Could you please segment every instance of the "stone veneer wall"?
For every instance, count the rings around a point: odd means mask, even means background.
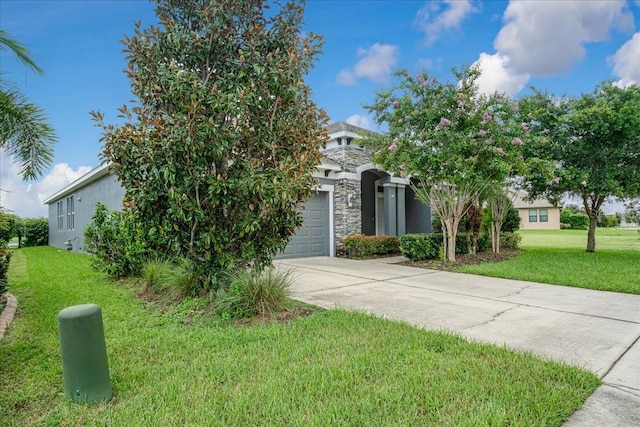
[[[349,145],[344,145],[327,149],[322,151],[322,155],[340,164],[345,172],[356,172],[356,168],[364,164],[372,162],[371,156],[367,149],[360,148],[354,141]]]
[[[345,237],[351,234],[361,234],[362,227],[361,224],[361,185],[360,181],[346,179],[342,179],[335,182],[334,189],[335,217],[334,215],[336,247],[342,247],[342,242]],[[353,194],[352,206],[348,206],[348,200],[349,194]]]

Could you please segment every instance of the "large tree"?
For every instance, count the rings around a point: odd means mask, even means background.
[[[377,124],[389,127],[386,133],[370,137],[365,141],[374,149],[374,160],[387,170],[419,179],[420,185],[415,189],[417,198],[430,206],[440,218],[445,236],[445,252],[447,260],[455,260],[455,238],[460,220],[470,206],[476,204],[481,194],[489,187],[502,186],[507,178],[519,172],[522,164],[522,151],[529,125],[519,121],[517,103],[499,93],[489,96],[480,94],[475,82],[479,74],[477,67],[461,71],[453,71],[453,82],[443,82],[430,78],[426,72],[413,76],[405,71],[398,72],[399,82],[396,87],[377,93],[374,103],[365,107],[374,115]]]
[[[589,253],[595,251],[595,234],[598,217],[603,203],[609,198],[632,198],[640,195],[640,89],[636,84],[623,89],[603,82],[592,93],[583,94],[576,98],[557,98],[546,93],[536,92],[521,101],[521,107],[529,111],[534,123],[534,132],[541,135],[533,155],[547,158],[555,164],[555,177],[549,180],[539,176],[532,176],[527,184],[530,197],[545,196],[556,200],[566,194],[581,198],[585,212],[590,217],[586,249]]]
[[[20,172],[24,179],[35,179],[43,173],[44,168],[50,165],[53,159],[53,146],[57,139],[54,130],[47,122],[44,112],[37,106],[29,102],[23,93],[4,79],[0,79],[0,149],[6,149],[21,165]],[[9,50],[25,65],[41,75],[43,72],[30,57],[27,49],[19,42],[8,35],[4,30],[0,30],[0,50]]]
[[[104,131],[104,158],[109,161],[126,191],[125,207],[136,216],[150,245],[156,249],[192,260],[201,272],[205,286],[214,286],[221,273],[250,266],[260,268],[270,263],[273,255],[284,247],[302,221],[297,209],[311,194],[315,181],[311,174],[320,160],[319,145],[326,140],[326,115],[310,100],[310,90],[303,80],[319,52],[321,39],[314,34],[302,32],[303,3],[291,1],[280,6],[257,0],[239,2],[235,0],[158,0],[156,11],[161,26],[142,29],[136,24],[135,35],[124,40],[128,62],[127,74],[138,103],[132,107],[123,106],[121,112],[126,121],[123,125],[105,125],[101,113],[93,113]]]

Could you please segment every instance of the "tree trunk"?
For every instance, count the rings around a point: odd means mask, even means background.
[[[493,253],[497,254],[500,253],[500,234],[502,223],[501,221],[493,221],[492,224],[491,234],[492,242],[492,249]]]
[[[455,252],[455,245],[457,230],[452,230],[447,236],[447,241],[448,239],[447,245],[446,260],[450,262],[456,261],[455,260],[456,255]]]
[[[595,252],[595,234],[597,222],[597,216],[595,215],[591,215],[589,221],[588,235],[587,242],[587,246],[586,251],[589,252]]]

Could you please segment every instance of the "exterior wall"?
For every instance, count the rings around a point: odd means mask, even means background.
[[[358,145],[352,142],[350,145],[344,145],[327,149],[322,151],[322,155],[340,164],[345,172],[356,172],[356,167],[372,162],[371,157],[367,150],[359,147]]]
[[[538,208],[532,207],[530,208],[518,208],[518,213],[521,219],[520,229],[527,230],[560,230],[560,208]],[[538,210],[538,217],[540,209],[547,209],[548,213],[548,221],[546,222],[529,222],[529,210],[534,210],[532,209]]]
[[[362,202],[361,201],[361,188],[360,181],[345,179],[340,179],[335,182],[334,189],[335,217],[334,223],[335,231],[335,240],[338,247],[341,247],[343,238],[351,234],[359,234],[362,232],[361,215]]]
[[[415,198],[415,194],[413,190],[409,185],[405,188],[406,194],[405,200],[406,216],[406,233],[432,233],[432,217],[430,208]]]
[[[91,221],[97,203],[100,202],[106,205],[109,210],[121,210],[125,191],[114,174],[108,174],[98,180],[71,193],[49,203],[49,245],[65,249],[65,241],[72,240],[73,252],[82,252],[84,247],[84,231]],[[68,229],[67,205],[66,199],[72,196],[74,197],[74,226],[72,230]],[[57,205],[58,201],[62,201],[64,217],[62,232],[58,230],[57,215]]]
[[[379,179],[377,175],[371,172],[366,171],[361,174],[361,188],[360,193],[362,198],[361,205],[362,203],[361,214],[362,235],[376,235],[376,220],[375,216],[376,214],[375,205],[377,201],[376,197],[377,190],[375,187],[375,181]]]

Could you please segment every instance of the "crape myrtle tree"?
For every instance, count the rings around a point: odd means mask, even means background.
[[[132,91],[138,99],[133,107],[122,106],[123,125],[104,124],[102,113],[92,113],[104,131],[104,158],[109,161],[126,191],[124,207],[136,217],[149,245],[154,249],[189,259],[200,270],[203,286],[217,286],[217,280],[236,268],[262,268],[270,263],[273,255],[283,248],[302,221],[298,211],[301,203],[311,195],[314,182],[312,172],[320,160],[319,147],[326,137],[326,115],[310,100],[310,90],[303,80],[320,51],[321,37],[302,31],[303,2],[290,1],[272,10],[266,1],[206,0],[157,0],[156,12],[160,25],[142,29],[137,22],[134,36],[124,39]]]
[[[558,99],[546,93],[536,92],[521,101],[521,107],[529,111],[534,123],[533,131],[544,136],[537,141],[535,156],[545,157],[555,165],[555,176],[549,180],[533,174],[527,182],[529,196],[546,196],[555,201],[566,193],[582,200],[584,209],[589,218],[586,252],[595,252],[595,231],[602,204],[609,198],[632,198],[640,195],[640,89],[636,84],[623,89],[603,81],[592,93],[583,94],[579,97]]]
[[[396,87],[377,93],[373,104],[365,106],[379,124],[388,127],[387,133],[367,137],[366,142],[374,152],[374,160],[384,168],[400,175],[418,178],[419,182],[415,189],[416,197],[434,210],[442,222],[446,260],[455,261],[455,240],[460,220],[472,204],[477,203],[481,193],[489,187],[502,186],[508,177],[522,172],[522,152],[529,126],[519,120],[517,103],[499,93],[489,96],[480,94],[475,82],[479,74],[477,66],[460,71],[453,69],[454,82],[441,82],[424,72],[414,77],[404,70],[397,73],[399,81]]]

